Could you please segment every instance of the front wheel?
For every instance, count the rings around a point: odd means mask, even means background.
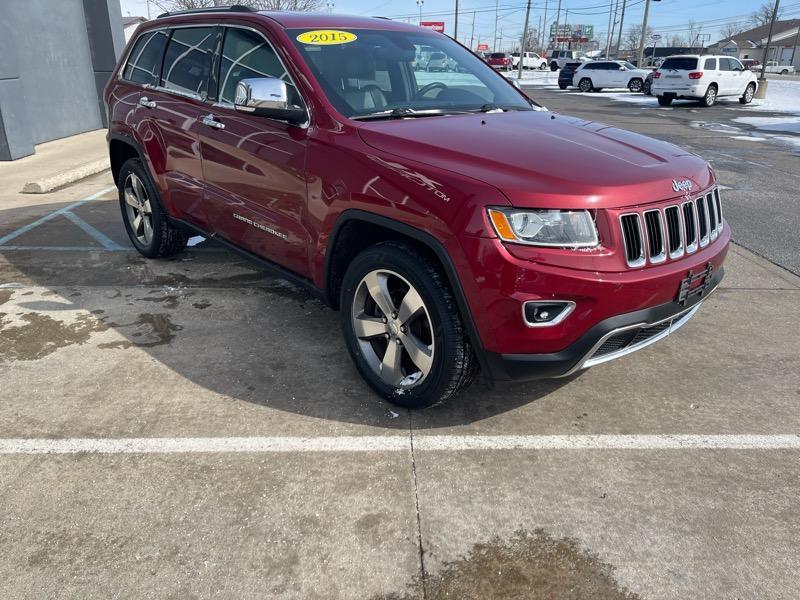
[[[162,207],[158,193],[140,159],[130,159],[124,163],[119,172],[117,183],[121,211],[127,233],[136,250],[146,257],[150,258],[169,257],[179,252],[186,246],[187,238],[185,233],[173,225]]]
[[[638,93],[642,90],[643,84],[642,80],[638,78],[635,78],[629,81],[628,87],[629,91],[634,93]]]
[[[747,87],[743,95],[739,99],[740,104],[749,104],[753,99],[755,92],[755,84],[750,83]]]
[[[457,304],[447,281],[434,262],[411,246],[395,242],[384,242],[366,249],[352,261],[343,278],[340,301],[341,325],[349,352],[359,372],[372,389],[386,400],[408,408],[425,408],[446,400],[470,383],[476,373],[477,364],[466,334]]]
[[[591,80],[587,78],[582,78],[579,82],[578,86],[581,92],[587,93],[593,91],[593,86]]]

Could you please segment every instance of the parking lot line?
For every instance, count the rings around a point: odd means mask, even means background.
[[[294,437],[234,437],[132,438],[0,439],[0,454],[165,454],[228,453],[366,452],[390,452],[410,450],[410,436],[382,436]],[[414,436],[414,451],[518,450],[800,450],[800,434],[795,434],[649,435],[627,435],[599,434],[595,435],[558,435],[442,436],[430,435]]]
[[[58,216],[63,215],[68,218],[72,210],[100,197],[112,190],[116,189],[116,186],[110,186],[87,197],[72,203],[62,208],[52,212],[0,238],[0,246],[26,233]],[[100,234],[105,240],[98,238],[94,238],[104,246],[107,242],[117,247],[119,246],[102,234]],[[86,226],[91,227],[92,232],[80,225],[90,236],[94,237],[94,232],[100,233],[94,228],[83,222]]]

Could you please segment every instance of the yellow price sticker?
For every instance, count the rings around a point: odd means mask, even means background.
[[[313,30],[298,35],[296,39],[301,43],[313,45],[332,45],[349,43],[356,40],[357,36],[350,32],[338,30]]]

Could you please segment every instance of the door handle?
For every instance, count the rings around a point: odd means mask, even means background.
[[[225,124],[216,120],[212,113],[204,116],[201,120],[202,124],[212,127],[216,129],[220,129],[220,130],[225,128]]]
[[[156,108],[156,105],[157,106],[155,101],[151,101],[145,96],[139,98],[138,103],[141,106],[148,108]]]

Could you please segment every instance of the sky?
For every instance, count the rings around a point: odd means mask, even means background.
[[[649,22],[653,30],[664,38],[686,33],[688,19],[693,19],[712,43],[720,38],[719,28],[727,22],[742,22],[762,4],[763,0],[651,0]],[[525,13],[526,0],[460,0],[458,38],[463,44],[487,42],[492,46],[495,34],[495,6],[498,5],[497,35],[503,42],[498,44],[499,48],[509,48],[521,37]],[[388,17],[413,22],[419,21],[419,8],[415,0],[333,0],[335,13]],[[560,24],[564,22],[566,12],[568,24],[594,24],[595,37],[604,38],[608,29],[610,3],[617,0],[561,0]],[[424,0],[422,7],[422,20],[444,21],[447,34],[453,35],[455,0]],[[627,5],[624,19],[623,32],[631,25],[641,25],[645,0],[618,0],[621,6],[624,1]],[[120,0],[123,16],[134,15],[147,16],[146,0]],[[782,0],[782,18],[800,18],[800,0]],[[539,19],[544,17],[545,0],[532,1],[530,24],[538,28]],[[555,21],[559,0],[547,0],[547,26]],[[152,5],[151,12],[154,17],[160,10]],[[472,32],[473,14],[475,23],[473,36]]]

